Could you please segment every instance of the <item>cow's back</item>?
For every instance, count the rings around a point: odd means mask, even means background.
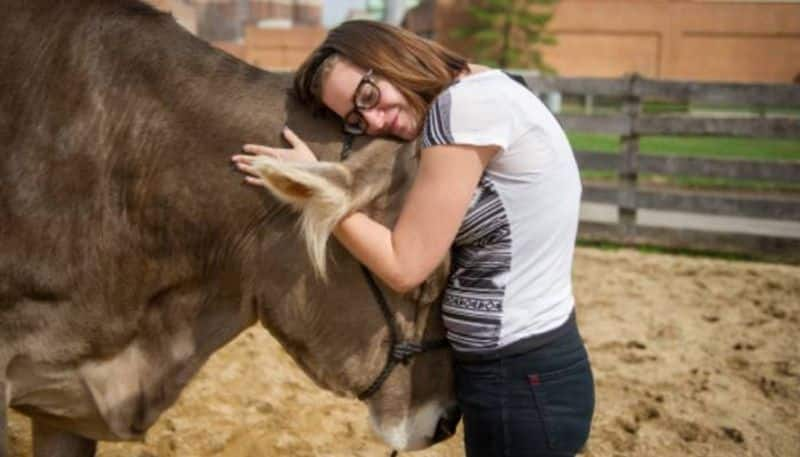
[[[161,167],[158,161],[145,163],[148,146],[146,118],[157,119],[162,116],[143,90],[147,86],[134,80],[145,77],[135,68],[112,68],[120,63],[107,57],[110,48],[118,45],[120,55],[130,51],[135,43],[109,43],[110,31],[132,26],[123,14],[155,14],[134,4],[120,7],[115,14],[107,8],[114,2],[12,2],[9,24],[1,32],[3,89],[0,99],[0,119],[2,193],[0,199],[3,262],[0,266],[0,303],[4,315],[1,335],[17,344],[36,335],[37,344],[47,345],[46,357],[57,361],[94,351],[115,341],[105,341],[104,335],[113,335],[111,339],[131,338],[131,304],[140,302],[149,279],[142,262],[146,238],[135,220],[142,218],[142,209],[136,200],[143,197],[140,179],[149,167]],[[79,341],[85,334],[96,348],[85,347],[89,341]],[[142,142],[142,149],[133,147],[134,138]]]
[[[243,196],[237,177],[226,164],[227,158],[245,141],[275,142],[280,120],[285,114],[282,82],[214,50],[179,28],[170,17],[136,1],[56,1],[11,1],[9,26],[0,29],[0,71],[3,89],[0,93],[0,219],[0,301],[2,337],[16,342],[44,328],[53,340],[47,355],[59,360],[59,351],[100,351],[132,337],[145,312],[176,284],[213,279],[223,268],[235,275],[236,265],[208,265],[215,259],[226,263],[232,256],[208,256],[211,251],[233,249],[225,244],[234,220],[249,212],[255,217],[265,212]],[[81,336],[90,336],[81,348],[67,347]],[[263,86],[255,100],[250,86]]]

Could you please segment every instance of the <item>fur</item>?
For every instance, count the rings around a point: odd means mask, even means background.
[[[300,224],[309,257],[315,270],[322,278],[326,278],[327,260],[326,252],[327,242],[336,224],[353,209],[354,200],[350,192],[353,179],[348,169],[340,164],[325,162],[309,164],[300,164],[283,161],[265,156],[253,158],[252,164],[259,172],[270,191],[279,199],[300,211]],[[325,178],[332,174],[336,174],[340,181]]]
[[[8,0],[3,3],[3,25],[0,29],[0,277],[0,382],[6,404],[33,418],[39,431],[33,440],[44,448],[60,446],[69,457],[93,451],[94,440],[138,438],[169,407],[210,355],[259,319],[317,383],[338,393],[351,396],[369,383],[385,359],[386,325],[361,276],[356,262],[334,242],[329,249],[340,261],[327,267],[328,283],[318,281],[302,246],[309,238],[319,240],[341,211],[314,216],[305,236],[294,232],[299,219],[268,193],[241,184],[242,176],[229,167],[229,157],[245,143],[280,144],[280,127],[288,123],[324,161],[337,161],[341,144],[339,123],[314,117],[287,94],[288,78],[264,72],[207,45],[178,26],[171,17],[135,0]],[[325,180],[340,187],[325,189],[334,207],[359,208],[390,224],[413,175],[412,148],[391,141],[358,141],[349,160],[329,167]],[[369,403],[386,422],[434,399],[446,403],[453,401],[448,352],[427,354],[393,375]],[[417,300],[389,293],[393,309],[407,336],[416,334]],[[423,323],[427,339],[441,337],[444,332],[437,312]],[[422,437],[430,431],[414,429],[407,433]],[[319,265],[324,247],[313,247]],[[130,382],[114,383],[119,372]],[[286,192],[303,197],[299,187]]]

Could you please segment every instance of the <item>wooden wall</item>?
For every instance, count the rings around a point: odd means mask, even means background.
[[[545,60],[564,76],[616,77],[635,71],[650,78],[789,83],[800,75],[800,3],[731,1],[655,0],[560,0],[549,28],[558,38],[558,45],[544,48]],[[438,0],[436,15],[436,40],[468,54],[469,44],[450,38],[450,31],[466,20],[465,8],[470,0]]]

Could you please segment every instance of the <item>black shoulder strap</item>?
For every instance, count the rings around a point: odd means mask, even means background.
[[[510,78],[523,86],[527,88],[529,88],[525,80],[521,75],[510,73],[504,70],[503,69],[503,73],[504,73]]]

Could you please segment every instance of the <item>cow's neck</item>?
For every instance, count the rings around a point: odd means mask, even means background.
[[[308,268],[287,269],[286,260],[273,252],[291,253],[289,261],[305,258],[305,249],[295,234],[295,216],[260,190],[241,185],[242,176],[230,168],[228,160],[244,143],[281,144],[280,129],[286,121],[322,159],[336,159],[342,144],[337,122],[316,119],[286,96],[288,78],[271,75],[229,57],[188,34],[165,16],[112,14],[108,17],[86,14],[88,8],[120,9],[123,2],[84,2],[82,9],[56,3],[50,13],[77,28],[60,27],[51,35],[34,34],[41,51],[52,45],[60,57],[22,64],[37,71],[20,76],[20,92],[33,101],[14,122],[20,132],[28,121],[36,135],[25,136],[24,154],[17,157],[29,164],[53,163],[50,181],[37,181],[32,188],[54,190],[57,184],[76,191],[57,193],[63,203],[53,207],[52,218],[66,221],[62,236],[71,246],[51,245],[54,260],[70,265],[71,273],[60,283],[37,284],[62,299],[56,309],[45,300],[27,305],[47,309],[48,322],[36,337],[41,341],[61,341],[56,356],[37,347],[20,349],[21,356],[9,361],[10,403],[34,413],[64,412],[64,418],[86,425],[86,436],[131,437],[141,433],[174,398],[208,355],[255,322],[258,309],[276,311],[275,304]],[[81,414],[75,413],[74,404],[89,408]],[[127,382],[114,384],[121,375]],[[58,76],[65,84],[52,83]]]
[[[234,141],[237,147],[246,142],[279,145],[281,128],[287,123],[313,145],[317,154],[329,159],[335,158],[341,147],[340,123],[329,120],[314,119],[308,109],[300,106],[288,96],[291,83],[291,75],[269,73],[233,58],[192,36],[173,23],[166,27],[152,20],[142,25],[157,28],[164,38],[137,44],[135,53],[116,57],[124,60],[115,67],[125,72],[134,66],[149,89],[149,96],[161,103],[162,108],[175,114],[174,122],[189,131],[212,138],[208,145],[221,146],[227,141]],[[147,30],[140,30],[141,35],[147,36]],[[140,58],[150,55],[158,58]]]

